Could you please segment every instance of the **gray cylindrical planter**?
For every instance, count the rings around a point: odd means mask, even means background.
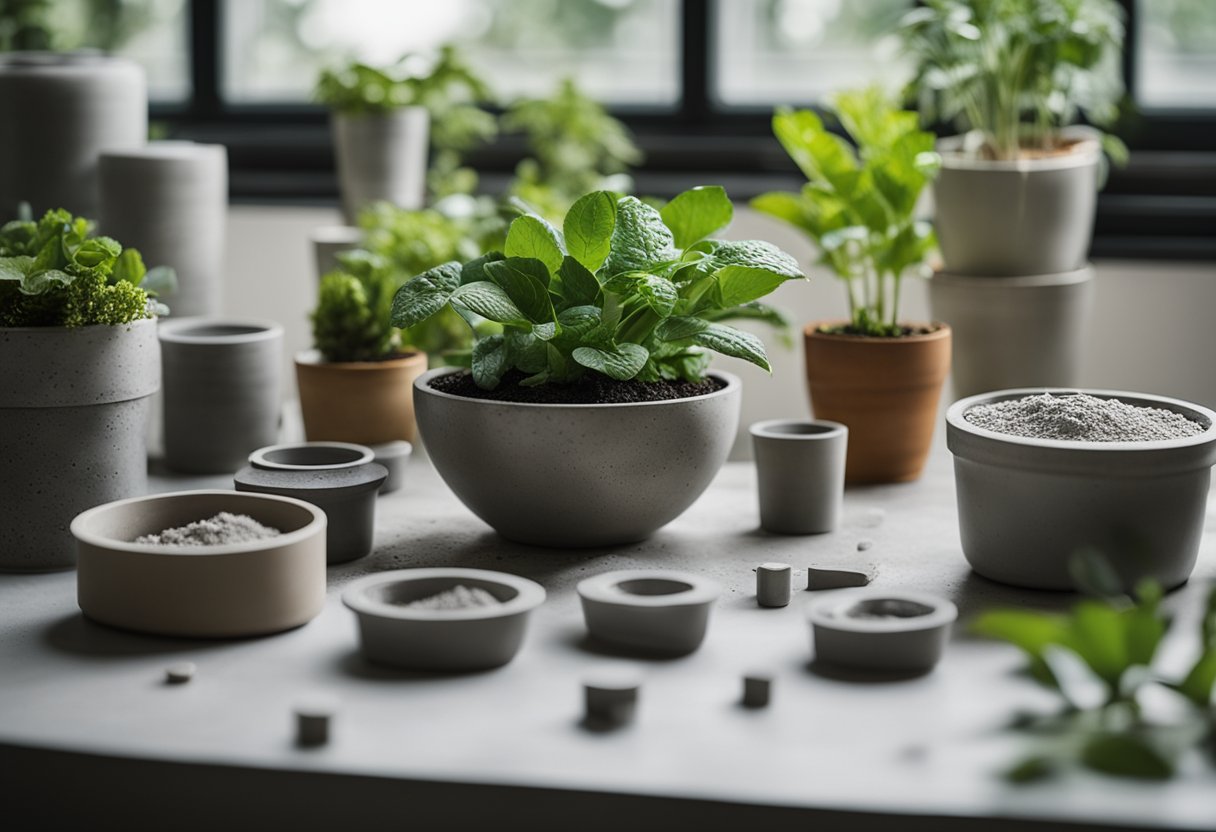
[[[14,53],[0,57],[0,113],[6,114],[0,125],[0,222],[15,218],[19,203],[28,201],[37,217],[49,209],[64,208],[77,215],[96,219],[99,206],[98,160],[103,151],[136,149],[147,140],[147,96],[145,75],[141,67],[129,60],[89,53]]]
[[[339,267],[337,255],[357,248],[362,244],[363,233],[360,228],[349,226],[322,226],[311,231],[310,238],[313,248],[317,280]]]
[[[163,298],[175,317],[219,314],[221,305],[227,214],[227,153],[222,145],[172,141],[154,143],[138,149],[103,153],[100,164],[101,192],[100,231],[138,249],[149,267],[170,266],[177,272],[178,290]]]
[[[989,393],[957,401],[947,411],[947,444],[953,455],[961,540],[965,556],[977,573],[1000,582],[1041,589],[1076,589],[1068,564],[1081,549],[1092,548],[1108,558],[1129,591],[1142,577],[1152,577],[1168,589],[1185,582],[1194,567],[1203,531],[1212,466],[1216,461],[1216,413],[1186,401],[1146,394],[1096,390],[1047,390],[1035,388]],[[1181,414],[1206,427],[1204,433],[1184,439],[1142,442],[1082,442],[1019,437],[978,428],[964,418],[972,407],[1045,392],[1058,394],[1081,393],[1118,400],[1135,406],[1164,408]]]
[[[772,420],[753,424],[750,428],[757,470],[761,527],[768,531],[783,534],[813,534],[833,531],[838,524],[843,496],[848,430],[843,424],[827,421]]]
[[[587,547],[615,545],[642,540],[683,512],[701,495],[725,460],[735,437],[740,410],[741,382],[730,373],[711,372],[726,385],[711,394],[669,401],[600,405],[524,404],[467,398],[433,390],[429,380],[452,369],[437,369],[424,374],[414,382],[414,405],[420,433],[436,470],[466,506],[506,538],[525,543],[554,547]]]
[[[1076,271],[1058,274],[998,278],[966,276],[941,272],[929,281],[932,318],[949,323],[954,333],[952,364],[954,399],[989,391],[1033,386],[1070,387],[1077,386],[1095,288],[1093,268],[1088,266]]]
[[[981,276],[1011,276],[1056,274],[1080,269],[1085,264],[1092,233],[1102,157],[1100,145],[1085,132],[1075,131],[1069,134],[1082,139],[1071,154],[1033,159],[998,161],[968,158],[960,153],[962,137],[941,140],[942,167],[934,186],[937,237],[947,271],[959,274]]]
[[[242,466],[252,451],[276,442],[279,425],[282,365],[283,328],[275,322],[201,317],[163,321],[159,333],[162,355],[164,418],[164,460],[171,469],[191,473],[232,473]]]
[[[422,107],[407,107],[386,113],[350,115],[336,112],[331,116],[339,181],[344,211],[348,223],[354,224],[361,210],[374,202],[387,201],[399,207],[412,210],[422,208],[425,199],[427,161],[429,142],[429,113]]]
[[[0,328],[0,529],[0,570],[31,571],[70,568],[75,564],[75,544],[68,530],[74,515],[96,505],[143,494],[146,488],[145,435],[152,396],[161,382],[155,320],[146,320],[119,326]]]

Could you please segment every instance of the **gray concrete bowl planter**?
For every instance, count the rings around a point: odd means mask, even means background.
[[[865,588],[835,591],[807,605],[807,616],[811,627],[815,661],[829,665],[879,673],[925,673],[932,669],[940,659],[958,612],[954,604],[926,593]]]
[[[370,662],[411,670],[462,672],[492,669],[510,663],[521,647],[531,611],[545,601],[545,589],[533,581],[510,574],[486,570],[455,568],[416,568],[379,573],[355,581],[343,591],[342,600],[358,617],[362,655]],[[410,609],[407,604],[453,589],[458,586],[485,590],[501,603],[453,610]]]
[[[929,281],[931,307],[934,318],[949,323],[953,331],[951,372],[955,399],[990,391],[1031,386],[1069,387],[1077,384],[1095,288],[1092,266],[1065,273],[996,278],[940,272]]]
[[[388,112],[351,114],[336,112],[331,114],[337,168],[344,212],[348,223],[354,224],[361,210],[378,201],[386,201],[399,207],[412,210],[422,208],[425,196],[427,159],[429,147],[429,112],[423,107],[405,107]]]
[[[69,529],[73,516],[95,505],[143,494],[147,485],[146,435],[152,396],[159,388],[161,373],[156,321],[151,319],[115,326],[0,328],[0,494],[0,570],[31,571],[72,568],[76,551]]]
[[[159,326],[163,376],[165,462],[171,469],[192,473],[229,473],[239,468],[253,450],[275,443],[279,428],[283,327],[271,321],[203,317],[170,319]]]
[[[636,653],[679,656],[694,652],[704,640],[712,607],[722,590],[716,582],[693,574],[670,570],[637,569],[608,572],[581,581],[577,587],[589,636],[596,642]]]
[[[959,400],[947,412],[947,445],[953,454],[961,540],[965,556],[976,573],[1000,582],[1039,589],[1075,590],[1068,563],[1079,550],[1091,546],[1108,558],[1129,590],[1143,577],[1152,577],[1168,589],[1186,582],[1194,566],[1203,529],[1212,468],[1216,460],[1216,413],[1202,406],[1167,397],[1114,391],[1031,388],[992,392]],[[1057,394],[1078,393],[1176,412],[1205,427],[1202,433],[1187,438],[1138,442],[1095,442],[1037,439],[994,432],[972,425],[964,416],[973,407],[1046,392]]]
[[[326,583],[325,513],[304,501],[276,496],[213,490],[180,492],[121,500],[93,508],[77,516],[70,527],[79,547],[78,603],[86,617],[108,625],[158,635],[212,638],[263,635],[297,627],[313,619],[324,606]],[[133,543],[136,538],[211,517],[220,512],[244,514],[283,533],[277,536],[244,543],[196,546]]]
[[[306,501],[323,509],[328,519],[327,552],[329,564],[340,564],[366,556],[373,549],[376,496],[389,474],[384,467],[375,463],[371,449],[358,445],[334,442],[306,442],[272,446],[255,451],[249,458],[250,464],[236,473],[233,480],[237,491],[281,495]]]
[[[628,404],[531,404],[483,400],[444,393],[430,387],[431,379],[456,370],[439,368],[422,375],[414,384],[414,404],[421,437],[438,473],[471,511],[509,540],[548,547],[577,548],[617,545],[642,540],[686,510],[704,491],[727,458],[738,425],[742,382],[730,373],[710,372],[726,385],[713,393],[684,399]]]
[[[955,136],[939,141],[943,165],[934,184],[935,222],[940,249],[947,271],[965,275],[1008,276],[1059,274],[1083,268],[1092,234],[1102,156],[1101,147],[1091,131],[1082,128],[1063,130],[1064,137],[1076,140],[1070,153],[1039,158],[996,160],[972,158],[961,152],[963,137]]]

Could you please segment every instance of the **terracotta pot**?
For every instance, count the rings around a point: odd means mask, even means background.
[[[422,353],[411,353],[400,358],[374,362],[324,362],[316,350],[298,353],[295,359],[297,382],[306,436],[309,441],[337,441],[364,444],[379,444],[397,440],[414,441],[416,431],[413,402],[413,381],[427,371],[427,356]]]
[[[815,322],[805,328],[806,371],[814,417],[842,423],[850,429],[845,476],[847,483],[907,482],[918,478],[925,462],[937,421],[937,410],[943,384],[949,371],[951,350],[951,329],[943,323],[932,333],[896,338],[828,334],[819,328],[838,326],[844,322]]]

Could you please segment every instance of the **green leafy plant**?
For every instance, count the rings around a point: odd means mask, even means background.
[[[514,102],[503,117],[504,130],[523,133],[531,155],[519,163],[511,192],[545,216],[558,221],[578,198],[589,192],[602,189],[624,192],[632,191],[632,183],[627,174],[630,166],[639,163],[642,157],[627,128],[595,101],[581,92],[572,80],[566,78],[549,98],[525,99]]]
[[[520,216],[511,223],[503,249],[464,263],[448,262],[411,279],[397,293],[391,314],[394,325],[413,327],[449,306],[472,323],[484,318],[502,325],[503,332],[479,337],[472,350],[471,370],[477,386],[493,390],[512,369],[526,375],[521,385],[572,383],[590,371],[621,381],[702,380],[708,363],[706,348],[769,368],[763,344],[756,336],[720,323],[727,318],[749,317],[781,322],[779,314],[756,302],[788,279],[803,277],[793,257],[761,241],[734,242],[706,239],[731,221],[733,208],[723,189],[703,186],[678,195],[660,211],[634,198],[600,190],[583,196],[570,208],[560,230],[535,214]]]
[[[162,267],[148,272],[137,249],[124,248],[112,238],[92,235],[92,223],[62,210],[48,211],[39,221],[15,220],[0,227],[0,327],[120,325],[166,313],[167,309],[152,299],[160,291],[171,291],[175,282],[173,271]]]
[[[918,129],[916,113],[900,110],[878,87],[839,94],[831,101],[834,112],[859,149],[855,150],[845,139],[831,132],[813,111],[780,109],[773,118],[773,133],[809,180],[799,193],[771,192],[751,200],[752,207],[785,221],[804,231],[817,244],[823,263],[845,282],[850,314],[848,333],[871,336],[898,336],[906,333],[898,318],[902,279],[909,270],[927,271],[926,257],[936,244],[931,225],[915,219],[915,206],[925,186],[936,176],[941,158],[933,151],[934,135]]]
[[[480,105],[494,100],[490,88],[453,45],[443,45],[433,61],[419,55],[406,55],[395,65],[383,69],[355,61],[339,69],[326,69],[321,74],[314,94],[318,101],[335,111],[352,115],[387,113],[407,106],[419,106],[427,109],[431,119],[430,136],[432,152],[428,182],[433,195],[439,197],[455,193],[471,193],[477,186],[477,172],[461,164],[465,153],[498,135],[497,118]]]
[[[1031,674],[1038,682],[1060,694],[1066,706],[1061,714],[1024,719],[1021,724],[1048,741],[1049,750],[1026,758],[1006,773],[1016,782],[1039,780],[1075,763],[1108,775],[1164,780],[1174,774],[1181,754],[1203,744],[1216,753],[1216,705],[1212,702],[1216,676],[1216,586],[1208,594],[1201,621],[1199,655],[1181,680],[1164,678],[1153,673],[1152,665],[1171,623],[1161,609],[1162,589],[1151,580],[1139,584],[1133,599],[1121,594],[1119,579],[1105,560],[1091,551],[1074,562],[1074,573],[1082,585],[1106,596],[1104,600],[1086,599],[1064,615],[1021,610],[992,611],[981,616],[972,627],[978,634],[1011,642],[1029,657]],[[1190,707],[1185,719],[1177,723],[1145,718],[1141,694],[1152,685],[1174,690]]]
[[[1124,94],[1120,64],[1124,37],[1123,10],[1115,0],[928,0],[907,14],[900,28],[903,41],[916,66],[909,88],[927,122],[953,122],[960,131],[972,134],[969,146],[986,158],[1015,159],[1029,150],[1051,149],[1062,142],[1058,131],[1083,115],[1092,124],[1109,125],[1118,116],[1118,105]],[[1105,137],[1106,150],[1117,162],[1126,157],[1126,148],[1113,137]]]

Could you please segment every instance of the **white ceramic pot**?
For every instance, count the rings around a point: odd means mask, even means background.
[[[142,494],[146,488],[146,434],[153,396],[160,384],[160,360],[156,320],[145,320],[118,326],[0,328],[0,570],[31,571],[70,568],[75,564],[75,547],[68,529],[73,517],[92,506]]]
[[[622,404],[523,404],[462,397],[432,389],[430,380],[453,369],[428,371],[414,382],[414,407],[421,437],[437,471],[466,506],[505,537],[519,542],[552,547],[587,547],[616,545],[642,540],[686,510],[705,490],[726,459],[738,428],[742,383],[730,373],[712,372],[725,386],[707,395],[665,401]]]
[[[352,115],[335,113],[331,116],[338,174],[343,206],[348,224],[354,225],[362,209],[378,201],[387,201],[399,207],[412,210],[423,207],[426,190],[426,178],[429,143],[429,113],[422,107],[408,107],[386,113]]]

